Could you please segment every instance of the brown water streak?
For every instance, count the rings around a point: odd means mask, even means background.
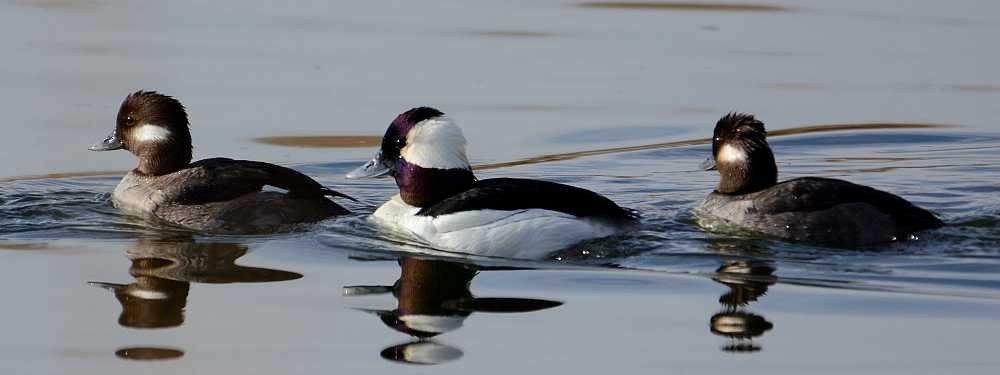
[[[258,143],[271,145],[310,148],[354,148],[378,146],[381,142],[381,137],[377,136],[274,136],[270,137],[264,137],[254,138],[253,141]]]
[[[698,139],[666,142],[642,145],[617,147],[555,154],[547,154],[514,161],[479,165],[473,167],[478,170],[484,170],[575,159],[581,157],[648,150],[655,149],[670,148],[706,144],[710,142],[710,138],[702,138]],[[940,128],[949,127],[953,125],[935,124],[901,123],[854,123],[850,124],[839,124],[817,125],[775,130],[767,132],[769,137],[838,131],[851,130],[905,129]]]
[[[989,93],[996,92],[1000,92],[1000,85],[974,84],[963,84],[959,85],[954,85],[953,88],[959,91],[972,92]]]
[[[506,162],[482,164],[473,166],[475,170],[484,170],[568,160],[591,156],[659,149],[708,144],[710,138],[698,138],[700,139],[683,140],[631,146],[626,146],[552,154],[547,154]],[[846,124],[834,124],[816,125],[774,130],[767,133],[770,138],[790,135],[855,130],[906,129],[920,129],[953,127],[955,125],[919,123],[850,123]],[[258,141],[264,139],[278,140],[268,144],[287,146],[306,147],[373,147],[381,144],[381,138],[376,136],[304,136],[302,137],[268,137],[254,139]],[[8,182],[41,179],[114,175],[128,173],[124,171],[91,171],[89,172],[69,172],[1,178],[0,182]],[[353,139],[365,143],[354,146],[343,146],[344,139]]]
[[[26,175],[0,178],[0,183],[9,182],[31,180],[54,179],[64,178],[87,177],[118,175],[123,175],[129,172],[128,171],[108,170],[101,171],[66,172],[58,172],[46,174],[32,175]]]
[[[649,10],[692,11],[733,12],[774,12],[789,11],[793,9],[776,5],[760,4],[726,3],[675,2],[585,2],[577,4],[578,7],[601,9]]]

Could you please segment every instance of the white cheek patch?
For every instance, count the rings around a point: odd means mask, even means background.
[[[158,125],[148,124],[144,124],[133,130],[133,136],[135,140],[141,143],[150,142],[161,142],[171,139],[171,132],[167,129]]]
[[[406,145],[401,151],[401,156],[408,162],[424,168],[452,169],[459,168],[466,169],[470,168],[465,149],[466,140],[460,128],[449,118],[441,116],[436,118],[425,120],[415,125],[406,136]]]
[[[747,153],[737,147],[726,144],[721,147],[716,158],[717,162],[724,163],[728,163],[743,162],[747,160]]]

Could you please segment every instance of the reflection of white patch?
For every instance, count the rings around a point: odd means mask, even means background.
[[[427,364],[437,364],[457,359],[462,356],[462,352],[455,348],[428,341],[417,342],[406,345],[403,351],[402,359],[410,363]]]
[[[412,329],[424,332],[435,333],[443,333],[455,330],[462,326],[465,318],[461,316],[446,316],[424,315],[401,315],[399,320],[404,322],[406,326]]]
[[[140,299],[149,300],[160,300],[170,298],[167,294],[162,292],[150,290],[131,290],[128,294],[132,296]]]
[[[139,142],[155,142],[166,141],[171,138],[171,132],[162,126],[150,124],[144,124],[133,130],[134,138]]]
[[[406,136],[406,145],[401,151],[401,155],[409,162],[424,168],[432,168],[447,169],[460,168],[469,169],[469,163],[465,151],[466,140],[459,126],[450,119],[444,116],[425,120],[415,125]]]
[[[732,333],[730,334],[745,333],[750,327],[750,322],[745,318],[738,316],[723,316],[718,318],[712,322],[712,327],[722,333]]]
[[[729,163],[738,162],[742,162],[747,160],[747,153],[737,147],[726,144],[721,147],[715,159],[719,162],[725,162]]]

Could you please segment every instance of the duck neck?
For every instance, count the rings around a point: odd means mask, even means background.
[[[769,148],[749,151],[743,160],[729,161],[719,161],[717,165],[720,175],[720,181],[715,191],[724,194],[744,194],[756,192],[774,186],[777,182],[778,171],[773,154]]]
[[[192,159],[192,150],[190,145],[185,146],[176,144],[172,142],[163,142],[148,145],[144,145],[133,151],[138,157],[139,161],[136,171],[144,175],[157,176],[164,175],[176,172],[189,166]]]
[[[427,207],[437,203],[442,200],[467,190],[472,187],[475,177],[470,169],[460,168],[449,169],[425,168],[407,162],[403,159],[399,159],[399,165],[394,176],[402,198],[407,204],[417,207]]]
[[[458,300],[472,296],[468,285],[476,274],[476,270],[464,264],[407,257],[399,261],[401,268],[401,275],[397,283],[398,310],[403,314],[445,313],[445,301],[452,300]]]

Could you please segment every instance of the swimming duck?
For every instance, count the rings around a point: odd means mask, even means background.
[[[720,119],[715,128],[712,143],[713,156],[708,160],[707,169],[717,169],[721,177],[718,186],[695,210],[701,217],[715,219],[700,222],[711,229],[718,220],[730,225],[789,240],[847,245],[867,245],[907,239],[916,232],[945,225],[933,214],[891,193],[837,179],[814,177],[797,178],[777,183],[778,171],[773,154],[767,142],[764,124],[749,114],[731,113]]]
[[[511,178],[476,180],[466,154],[466,140],[460,127],[442,112],[431,107],[417,107],[400,114],[389,126],[382,139],[381,147],[375,158],[348,174],[348,178],[394,177],[400,192],[373,213],[375,221],[439,249],[480,255],[516,258],[537,258],[585,240],[610,236],[625,230],[637,220],[635,213],[594,192],[577,187],[546,181]]]
[[[112,194],[112,203],[122,211],[153,217],[199,231],[224,234],[263,233],[284,230],[295,224],[316,222],[332,216],[346,214],[347,210],[325,197],[339,196],[354,199],[323,186],[311,178],[292,169],[264,162],[212,157],[192,163],[192,143],[186,111],[183,105],[175,98],[152,91],[138,91],[126,96],[117,115],[115,129],[102,141],[90,147],[92,151],[128,150],[138,158],[138,166],[124,176]],[[288,192],[262,191],[264,186],[276,187]]]

